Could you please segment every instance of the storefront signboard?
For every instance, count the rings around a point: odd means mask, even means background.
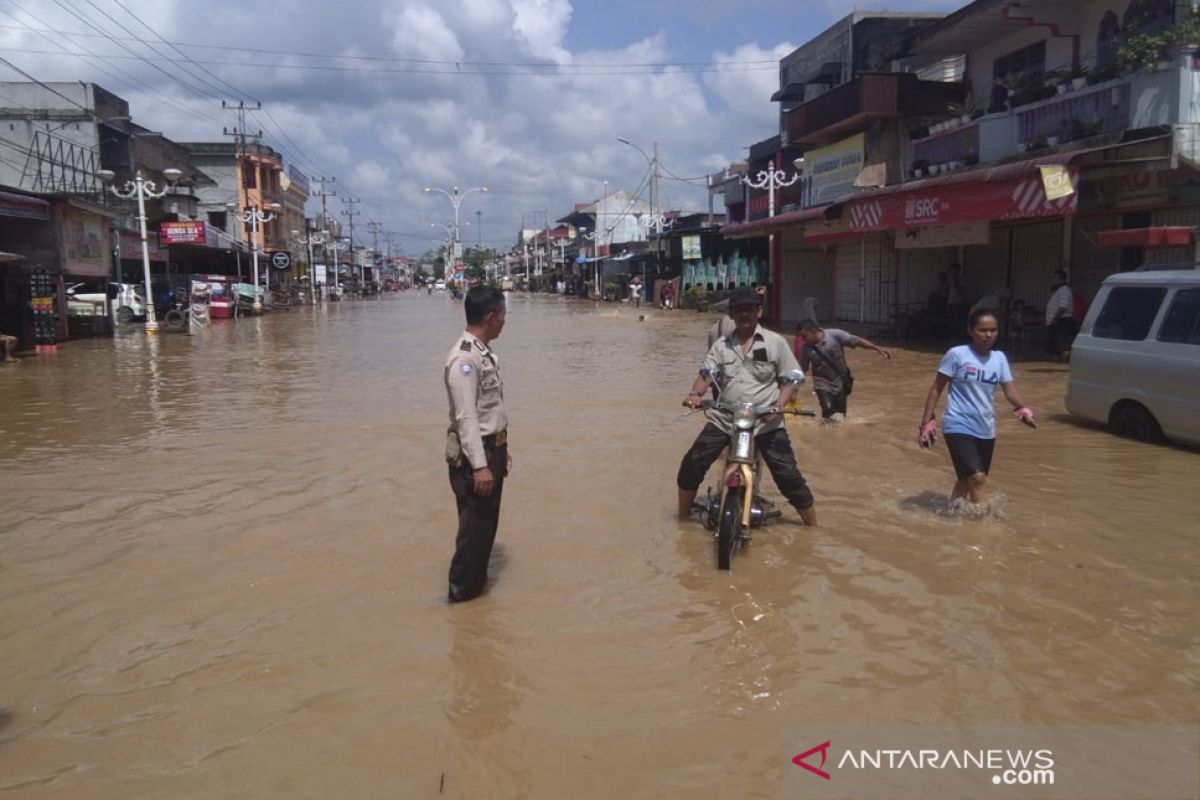
[[[167,221],[160,223],[159,235],[161,244],[169,246],[175,244],[201,244],[206,243],[206,227],[204,222],[187,220],[188,221]]]
[[[682,260],[696,260],[702,258],[701,251],[701,238],[699,235],[681,236]]]
[[[990,224],[985,221],[977,222],[905,228],[895,234],[895,246],[897,250],[944,247],[983,245],[990,241]]]
[[[810,181],[810,204],[815,205],[828,202],[838,197],[854,191],[854,181],[864,166],[865,134],[860,133],[827,146],[805,152],[805,172]]]

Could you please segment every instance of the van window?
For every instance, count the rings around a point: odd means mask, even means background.
[[[1200,288],[1177,291],[1158,335],[1159,341],[1166,342],[1200,345]]]
[[[1161,287],[1116,287],[1111,290],[1101,311],[1093,327],[1092,335],[1099,338],[1116,339],[1131,341],[1145,340],[1167,290]]]

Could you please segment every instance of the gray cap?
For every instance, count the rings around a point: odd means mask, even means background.
[[[728,305],[731,309],[736,306],[757,305],[761,306],[763,302],[763,297],[752,288],[748,287],[739,287],[731,292]]]

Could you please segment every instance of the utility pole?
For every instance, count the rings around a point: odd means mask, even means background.
[[[378,256],[378,251],[379,237],[382,232],[382,223],[375,221],[368,221],[368,230],[372,235],[373,244],[372,249],[373,269],[374,267],[374,261]]]
[[[238,151],[236,157],[236,179],[239,180],[242,192],[240,212],[244,212],[249,206],[249,189],[246,168],[247,154],[246,150],[247,134],[245,124],[245,116],[247,111],[261,110],[261,101],[252,107],[247,107],[243,101],[238,101],[236,106],[222,100],[222,109],[230,111],[237,115],[238,125],[233,128],[223,128],[223,135],[234,137],[238,145]],[[250,230],[250,223],[244,220],[243,231],[243,238],[248,241]],[[256,134],[249,134],[256,142],[262,138],[263,133],[260,129]],[[255,174],[255,186],[258,187],[258,178],[256,169]]]
[[[341,213],[349,218],[350,250],[353,267],[355,259],[354,221],[354,217],[362,214],[355,207],[361,200],[348,196],[344,196],[343,201],[347,206]],[[359,292],[361,292],[362,289],[360,280]]]
[[[336,192],[328,190],[327,185],[336,182],[336,177],[327,178],[323,177],[311,179],[310,184],[320,186],[320,190],[313,192],[311,196],[320,196],[321,202],[322,229],[325,236],[325,244],[323,248],[325,252],[324,261],[328,262],[328,247],[333,237],[330,229],[326,202],[328,197],[338,196]],[[325,263],[326,273],[327,290],[336,283],[336,264],[332,284],[330,281],[328,269],[329,265]],[[336,256],[336,242],[333,251]]]

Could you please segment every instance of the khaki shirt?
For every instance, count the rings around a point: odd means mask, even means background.
[[[737,330],[715,341],[706,358],[706,363],[713,371],[714,377],[721,389],[720,402],[733,404],[749,401],[757,406],[771,406],[777,403],[781,393],[779,381],[783,379],[801,382],[804,376],[787,341],[778,334],[758,326],[753,336],[755,342],[742,354]],[[732,431],[732,422],[726,415],[714,414],[710,418],[718,427],[727,432]],[[756,435],[776,429],[783,424],[780,418],[757,427]]]
[[[508,422],[503,400],[503,388],[496,356],[482,341],[465,330],[449,353],[446,361],[444,378],[449,400],[449,416],[452,430],[458,433],[463,456],[475,470],[488,466],[482,438],[506,430]]]

